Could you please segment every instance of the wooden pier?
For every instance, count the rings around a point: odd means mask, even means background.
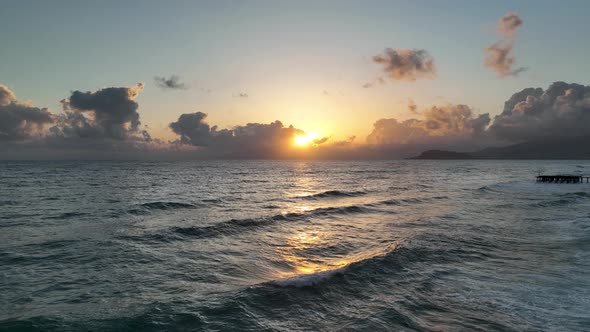
[[[554,183],[590,183],[590,176],[585,176],[565,175],[541,175],[537,176],[537,182]]]

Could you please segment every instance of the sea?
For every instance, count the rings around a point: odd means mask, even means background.
[[[0,331],[590,331],[590,184],[547,184],[534,181],[538,174],[569,174],[590,175],[590,161],[436,161],[414,160],[380,161],[258,161],[226,160],[169,162],[87,161],[0,162]]]

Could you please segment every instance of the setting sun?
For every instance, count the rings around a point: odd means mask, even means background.
[[[294,140],[294,144],[297,146],[305,146],[311,144],[309,143],[314,143],[312,142],[320,136],[316,134],[306,134],[304,135],[300,135],[296,136]]]

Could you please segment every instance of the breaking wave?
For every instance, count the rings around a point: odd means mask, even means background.
[[[330,279],[334,276],[344,273],[347,267],[343,267],[332,270],[329,270],[308,274],[296,276],[271,282],[271,284],[283,287],[309,287],[318,285]]]
[[[479,252],[481,248],[473,247],[467,247],[463,249],[458,248],[451,250],[432,247],[426,245],[422,246],[418,246],[408,243],[401,242],[390,245],[383,250],[369,253],[344,266],[312,273],[299,275],[271,281],[265,284],[273,286],[302,288],[303,287],[316,287],[330,282],[335,278],[341,277],[345,279],[333,284],[340,287],[342,281],[351,282],[356,285],[358,280],[368,281],[370,279],[375,280],[381,278],[386,278],[393,274],[402,273],[413,264],[429,264],[429,262],[445,262],[480,259],[481,258],[473,253]]]

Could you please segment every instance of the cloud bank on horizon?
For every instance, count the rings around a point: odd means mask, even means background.
[[[13,156],[26,156],[33,157],[41,151],[59,158],[61,151],[71,158],[71,151],[84,152],[83,157],[98,151],[106,158],[119,153],[135,158],[172,154],[177,157],[190,158],[337,158],[345,159],[366,158],[402,158],[430,148],[455,149],[466,151],[488,146],[522,142],[547,138],[557,138],[577,136],[590,136],[590,86],[556,81],[547,88],[527,88],[515,93],[505,103],[503,111],[492,119],[488,113],[476,114],[468,105],[450,104],[427,107],[418,112],[418,106],[411,100],[408,105],[416,117],[402,121],[394,118],[377,119],[365,143],[356,143],[354,135],[343,141],[334,141],[329,137],[317,137],[307,150],[293,146],[294,137],[305,134],[304,130],[275,121],[268,124],[254,123],[221,129],[206,122],[207,114],[200,112],[181,114],[177,120],[170,123],[169,127],[179,138],[168,142],[152,138],[147,129],[141,129],[139,106],[135,100],[145,86],[141,83],[131,87],[110,87],[88,92],[75,91],[67,98],[62,100],[63,110],[57,114],[18,100],[13,92],[4,85],[0,85],[0,148],[4,160]]]

